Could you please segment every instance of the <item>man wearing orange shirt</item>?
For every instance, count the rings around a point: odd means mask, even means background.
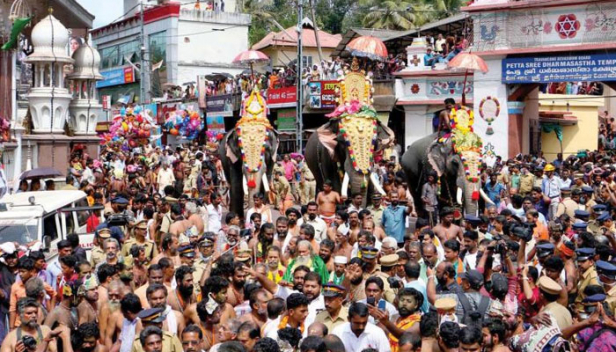
[[[529,209],[526,213],[527,222],[536,224],[536,225],[533,231],[533,237],[537,240],[549,240],[549,233],[547,228],[539,219],[539,212],[535,209]]]

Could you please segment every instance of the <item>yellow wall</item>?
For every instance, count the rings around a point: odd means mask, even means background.
[[[296,48],[286,47],[275,47],[271,46],[262,50],[260,50],[271,58],[273,67],[277,67],[286,66],[289,62],[297,58],[297,52]],[[320,64],[320,62],[317,48],[311,48],[303,47],[303,56],[312,56],[312,64]],[[331,54],[334,49],[327,48],[323,48],[322,51],[324,60],[331,60]]]
[[[577,117],[577,124],[573,125],[563,126],[563,140],[562,145],[564,158],[583,149],[594,150],[598,149],[598,114],[599,108],[603,106],[605,101],[603,97],[579,96],[581,95],[574,96],[550,94],[539,94],[539,111],[571,111],[573,116]],[[556,154],[560,152],[560,144],[554,132],[547,134],[542,132],[541,137],[541,149],[546,160],[551,161],[556,158]]]

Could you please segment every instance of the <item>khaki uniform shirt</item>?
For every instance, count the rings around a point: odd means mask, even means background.
[[[126,241],[122,247],[122,251],[121,254],[126,257],[130,256],[130,250],[132,246],[136,244],[145,248],[145,255],[149,262],[158,255],[158,250],[154,242],[146,239],[145,243],[139,244],[135,238],[131,238]]]
[[[342,306],[338,315],[336,319],[332,319],[328,311],[326,310],[319,312],[316,317],[315,322],[319,322],[324,324],[330,332],[336,327],[347,322],[348,314],[348,308],[343,306]]]
[[[367,210],[370,211],[373,216],[373,220],[376,226],[382,227],[382,218],[383,212],[385,208],[381,205],[379,208],[375,208],[375,207],[371,205],[372,206],[367,207]]]
[[[555,319],[557,324],[561,331],[566,328],[572,325],[572,318],[571,314],[566,307],[563,306],[556,302],[552,302],[548,304],[543,308],[543,312],[549,312]]]
[[[91,256],[90,261],[92,268],[96,267],[98,263],[103,262],[105,261],[106,257],[104,250],[97,246],[94,246],[91,251]]]
[[[303,163],[301,168],[300,171],[304,180],[309,182],[314,181],[315,181],[315,178],[312,172],[308,167],[306,163]]]
[[[560,217],[561,215],[565,214],[569,215],[572,219],[575,217],[575,210],[578,210],[580,206],[577,202],[573,201],[570,197],[567,197],[558,204],[557,212],[556,213],[556,217]]]
[[[519,193],[523,195],[526,195],[530,193],[534,184],[535,179],[535,175],[528,173],[530,174],[522,175],[520,177],[520,184]]]
[[[593,266],[581,274],[581,279],[578,283],[578,291],[577,289],[578,294],[576,298],[575,303],[581,303],[585,296],[583,292],[586,287],[590,285],[599,285],[598,280],[598,275],[594,266]]]
[[[172,222],[170,211],[169,213],[163,214],[163,217],[161,223],[160,230],[161,234],[165,234],[169,232],[169,229],[173,221]]]
[[[290,185],[287,179],[283,176],[278,178],[278,180],[274,180],[274,187],[278,197],[282,197],[283,195],[286,197],[290,190]],[[280,199],[283,200],[285,199]]]
[[[170,333],[166,331],[163,331],[162,346],[162,351],[167,352],[183,352],[182,344],[177,336]],[[136,337],[132,348],[131,352],[145,352],[141,344],[139,337]]]
[[[612,287],[607,293],[607,296],[606,301],[608,305],[609,309],[611,313],[615,313],[616,311],[616,286]]]

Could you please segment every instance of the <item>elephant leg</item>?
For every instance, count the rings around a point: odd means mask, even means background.
[[[232,167],[230,174],[231,179],[229,184],[230,190],[230,211],[231,211],[237,214],[242,218],[244,217],[244,200],[243,179],[243,175],[241,169],[242,168]]]

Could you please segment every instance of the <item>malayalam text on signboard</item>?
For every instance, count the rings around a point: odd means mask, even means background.
[[[268,106],[270,105],[285,104],[296,104],[297,95],[296,94],[297,90],[295,86],[291,87],[287,87],[271,89],[268,89],[267,94],[267,102]]]
[[[589,81],[616,81],[616,57],[612,54],[590,54],[592,55],[539,57],[529,58],[512,58],[504,59],[502,63],[502,83],[539,83]]]
[[[336,104],[336,90],[339,86],[339,81],[316,81],[314,82],[308,82],[308,92],[309,98],[308,104],[310,108],[315,109],[335,109],[337,105]]]

